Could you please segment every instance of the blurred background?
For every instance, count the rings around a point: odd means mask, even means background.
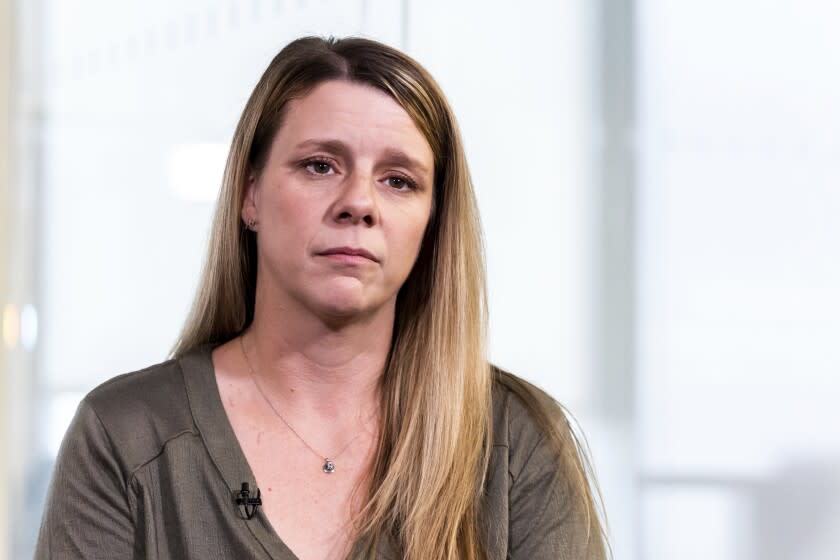
[[[491,360],[543,386],[572,410],[589,442],[607,509],[615,557],[628,560],[823,560],[840,558],[840,33],[840,3],[830,0],[578,0],[495,2],[484,0],[180,0],[0,0],[0,410],[0,560],[31,558],[55,453],[78,402],[92,388],[112,376],[165,360],[183,321],[195,289],[229,141],[247,97],[274,53],[300,34],[368,36],[401,48],[425,65],[442,85],[459,117],[485,227],[491,302]]]

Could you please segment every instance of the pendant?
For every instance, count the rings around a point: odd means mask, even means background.
[[[325,458],[325,462],[323,466],[323,472],[329,474],[333,473],[335,470],[335,463],[327,458]]]

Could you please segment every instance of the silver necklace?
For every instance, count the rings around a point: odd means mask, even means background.
[[[351,443],[361,435],[360,433],[350,439],[344,447],[331,459],[329,457],[317,452],[289,423],[275,407],[263,391],[259,383],[244,346],[244,335],[239,337],[241,349],[253,381],[259,392],[272,410],[280,419],[305,446],[313,453],[324,461],[322,467],[323,472],[329,474],[334,473],[336,469],[335,460],[348,448]]]

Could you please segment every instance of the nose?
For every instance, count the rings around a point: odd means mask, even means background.
[[[349,174],[343,183],[339,196],[334,205],[333,212],[336,221],[357,224],[363,221],[367,225],[372,225],[378,221],[378,210],[376,198],[376,186],[375,181],[371,173],[358,170]]]

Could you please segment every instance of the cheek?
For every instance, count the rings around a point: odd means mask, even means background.
[[[276,197],[263,207],[263,220],[264,226],[261,230],[261,242],[266,258],[276,262],[290,262],[299,258],[308,249],[312,224],[317,222],[306,205],[296,201],[288,200],[281,197]]]
[[[403,274],[407,276],[414,264],[419,253],[427,221],[424,216],[417,216],[410,220],[408,219],[400,224],[400,229],[391,236],[394,241],[392,245],[392,250],[398,253]]]

